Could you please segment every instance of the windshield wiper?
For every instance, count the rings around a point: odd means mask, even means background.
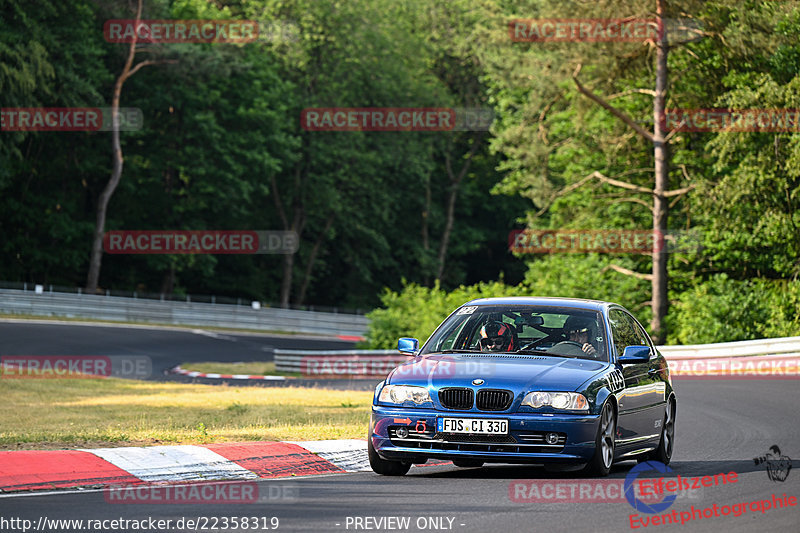
[[[551,353],[544,350],[536,349],[521,349],[510,353],[523,354],[548,355],[551,355]]]
[[[520,354],[528,354],[541,355],[561,357],[568,358],[575,358],[576,356],[562,354],[555,352],[551,352],[542,350],[526,349],[522,349],[511,353]]]
[[[433,352],[429,352],[429,354],[433,354],[440,353],[444,354],[455,353],[482,353],[478,350],[464,349],[449,349],[445,350],[437,351]]]

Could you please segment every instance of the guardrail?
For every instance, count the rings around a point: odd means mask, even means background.
[[[255,308],[248,306],[229,304],[153,300],[112,296],[50,292],[36,292],[28,290],[0,289],[0,313],[73,318],[83,318],[116,322],[137,322],[206,327],[242,328],[259,330],[363,337],[367,330],[368,320],[362,315],[273,308]]]
[[[408,359],[405,355],[400,354],[395,350],[343,350],[319,351],[274,349],[274,358],[277,372],[298,372],[309,377],[319,376],[324,377],[361,377],[384,376],[400,363]]]
[[[408,359],[408,356],[400,354],[395,350],[346,350],[332,351],[286,350],[275,349],[275,357],[276,371],[287,372],[300,372],[307,376],[350,377],[367,377],[384,376],[396,365]],[[790,337],[698,345],[658,346],[657,348],[667,360],[672,361],[763,356],[800,357],[800,337]]]
[[[701,359],[771,355],[800,355],[800,337],[788,337],[786,338],[762,339],[743,341],[698,345],[659,346],[658,350],[667,358],[672,360],[691,359]]]

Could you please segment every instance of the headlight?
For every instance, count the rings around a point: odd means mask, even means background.
[[[411,402],[418,405],[432,402],[428,390],[424,387],[399,385],[386,385],[382,390],[379,397],[379,402],[402,404],[406,402]]]
[[[588,402],[585,397],[581,394],[573,392],[554,392],[534,391],[527,394],[524,398],[521,405],[526,405],[536,409],[546,406],[556,409],[588,412]]]

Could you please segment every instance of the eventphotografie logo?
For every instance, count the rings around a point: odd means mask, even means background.
[[[80,379],[113,377],[143,379],[152,376],[152,362],[149,356],[88,356],[66,355],[46,356],[20,355],[14,356],[10,355],[0,357],[0,367],[3,379]]]
[[[765,464],[769,479],[774,482],[784,482],[787,478],[792,467],[792,459],[785,455],[782,455],[780,449],[777,445],[773,445],[765,455],[753,459],[756,466]]]
[[[638,478],[640,473],[655,470],[663,474],[673,471],[668,466],[663,463],[656,461],[647,461],[638,464],[630,470],[625,479],[624,486],[624,491],[625,497],[629,504],[637,511],[654,514],[666,510],[673,504],[677,497],[675,494],[671,494],[656,502],[648,502],[637,496],[634,492],[633,487]],[[639,487],[641,492],[642,487],[640,483]]]
[[[112,43],[229,43],[250,43],[257,40],[259,36],[259,22],[248,20],[160,20],[111,19],[105,22],[103,32],[106,41]]]
[[[293,231],[216,230],[117,230],[106,232],[103,239],[104,250],[110,254],[294,254],[299,248],[299,241],[297,233]]]
[[[5,132],[34,131],[57,131],[66,132],[89,131],[111,131],[113,127],[113,116],[112,109],[108,107],[66,108],[21,108],[0,108],[0,131]],[[140,108],[118,108],[118,131],[136,131],[141,129],[143,125],[143,115]]]

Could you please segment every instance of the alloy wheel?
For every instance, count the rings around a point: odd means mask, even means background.
[[[674,403],[670,402],[669,406],[666,413],[666,418],[664,424],[664,450],[666,457],[671,457],[672,453],[674,437],[674,428],[675,410]]]
[[[607,469],[612,464],[614,453],[615,425],[612,410],[610,406],[606,405],[603,411],[601,422],[602,431],[601,442],[601,450],[603,462]]]

